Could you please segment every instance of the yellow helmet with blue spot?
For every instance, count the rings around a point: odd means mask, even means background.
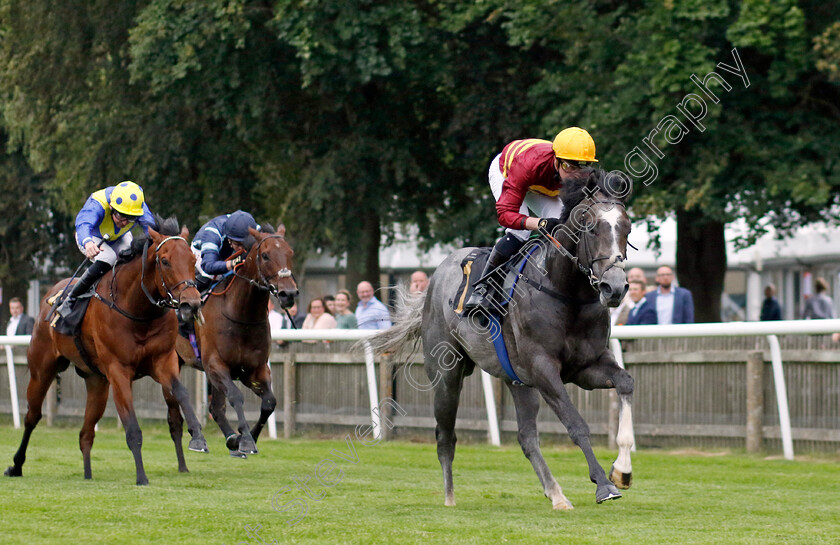
[[[129,181],[124,181],[117,185],[114,189],[111,194],[109,203],[112,209],[125,215],[138,217],[143,215],[144,194],[142,188],[133,182]]]

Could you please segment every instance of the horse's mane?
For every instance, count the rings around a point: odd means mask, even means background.
[[[159,214],[154,214],[155,223],[153,227],[160,234],[166,236],[176,236],[180,235],[181,227],[176,216],[172,216],[164,219]],[[124,263],[132,260],[139,255],[141,255],[148,238],[145,233],[133,239],[130,248],[121,252],[118,263]]]
[[[631,185],[629,179],[616,173],[611,173],[599,168],[594,168],[588,177],[576,179],[564,184],[561,190],[561,197],[564,207],[560,219],[561,223],[566,223],[574,209],[586,198],[599,192],[611,200],[618,200],[624,202],[630,194]]]

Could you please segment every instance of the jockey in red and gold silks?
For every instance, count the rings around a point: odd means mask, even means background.
[[[596,162],[594,141],[586,130],[572,126],[560,132],[552,142],[539,139],[516,140],[505,146],[502,151],[491,163],[488,175],[488,180],[496,202],[496,208],[499,224],[507,229],[505,235],[497,241],[489,257],[481,276],[464,308],[469,312],[479,309],[490,310],[493,294],[502,277],[501,266],[515,254],[527,240],[532,230],[543,227],[549,230],[558,224],[563,208],[559,195],[564,180],[570,180],[589,173],[588,165]]]

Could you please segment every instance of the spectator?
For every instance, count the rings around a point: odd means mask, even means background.
[[[762,305],[760,316],[760,321],[765,321],[782,320],[780,305],[775,297],[776,293],[776,287],[772,284],[768,284],[765,289],[765,299]]]
[[[638,280],[634,280],[630,282],[630,286],[628,294],[634,303],[634,307],[629,311],[626,325],[648,325],[657,324],[657,315],[655,305],[649,301],[645,294],[646,283]]]
[[[273,335],[283,329],[283,322],[284,316],[275,309],[273,298],[270,296],[268,300],[268,319],[270,327],[270,333]],[[275,343],[279,346],[283,346],[283,341],[278,341]]]
[[[429,284],[429,280],[427,274],[424,272],[420,270],[413,272],[410,278],[410,288],[409,290],[411,294],[416,294],[421,293],[425,291]]]
[[[355,314],[349,310],[350,300],[351,297],[349,291],[342,289],[337,292],[335,296],[335,306],[336,310],[335,315],[338,329],[355,329],[358,327],[358,323]]]
[[[335,297],[332,295],[326,295],[322,298],[326,306],[327,311],[335,317]]]
[[[355,313],[357,320],[359,329],[385,329],[390,328],[392,324],[390,318],[387,307],[374,296],[374,290],[372,284],[366,281],[361,281],[357,287],[357,293],[359,300]]]
[[[326,304],[322,298],[318,298],[310,301],[308,308],[308,313],[303,323],[302,329],[331,329],[336,328],[336,320],[327,310]]]
[[[628,292],[619,306],[610,310],[612,325],[626,325],[630,310],[636,305],[632,298],[628,288]],[[641,283],[646,286],[646,280],[644,272],[641,268],[635,267],[629,270],[627,274],[627,279],[628,283],[635,281],[643,282]]]
[[[803,315],[803,319],[833,319],[835,316],[832,299],[827,295],[828,283],[824,278],[820,277],[815,280],[815,290],[816,294],[809,298],[806,302],[805,309]]]
[[[31,335],[34,327],[34,319],[30,316],[24,314],[24,306],[21,300],[17,297],[12,297],[9,302],[9,308],[11,315],[5,330],[5,334],[9,336],[20,335]]]
[[[292,322],[290,322],[288,316],[282,316],[282,329],[302,329],[303,324],[305,320],[306,316],[305,314],[301,315],[298,314],[298,307],[296,301],[288,310],[288,315],[292,317]]]
[[[648,293],[645,298],[655,309],[657,317],[657,323],[662,325],[669,324],[694,323],[694,308],[692,295],[689,290],[673,285],[674,274],[670,267],[664,266],[657,269],[656,276],[657,289]]]

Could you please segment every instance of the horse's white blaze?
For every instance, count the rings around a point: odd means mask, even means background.
[[[612,248],[610,254],[612,256],[621,255],[618,244],[618,223],[622,215],[617,206],[613,205],[610,209],[601,212],[600,218],[610,224],[612,231]]]
[[[621,473],[628,474],[632,473],[631,456],[631,451],[634,441],[634,437],[631,406],[626,400],[622,398],[621,403],[618,431],[616,441],[619,451],[618,457],[614,463],[614,468]]]

